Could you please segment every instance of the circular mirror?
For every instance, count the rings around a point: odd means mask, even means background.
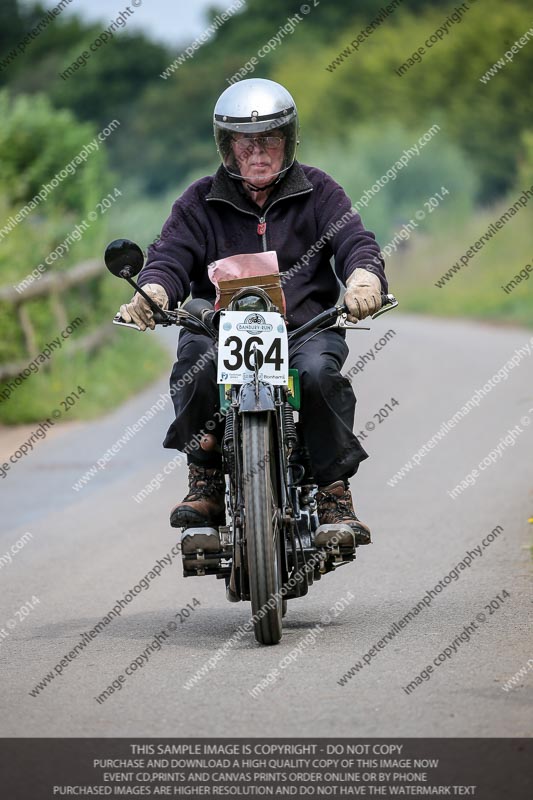
[[[135,277],[141,270],[144,263],[144,256],[140,247],[135,243],[127,239],[118,239],[111,242],[106,248],[104,256],[105,263],[109,271],[114,275],[118,277]],[[121,274],[127,269],[126,274]]]

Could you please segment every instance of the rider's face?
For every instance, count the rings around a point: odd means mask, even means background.
[[[234,134],[232,141],[233,154],[238,165],[241,175],[247,178],[255,185],[259,187],[266,185],[272,182],[273,177],[281,171],[284,159],[286,140],[274,130],[270,136],[281,138],[281,145],[277,148],[268,147],[265,141],[265,136],[261,134],[251,140],[243,134]]]

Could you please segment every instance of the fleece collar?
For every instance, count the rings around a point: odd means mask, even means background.
[[[264,213],[271,204],[280,199],[312,191],[313,185],[307,178],[300,164],[296,161],[279,183],[275,186],[264,207],[260,208],[246,193],[240,181],[230,178],[224,167],[220,166],[214,176],[212,187],[205,199],[212,201],[222,201],[229,202],[244,211],[251,211]]]

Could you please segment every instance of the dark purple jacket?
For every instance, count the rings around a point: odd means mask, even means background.
[[[365,230],[358,213],[350,214],[351,202],[342,188],[323,171],[296,162],[275,188],[262,209],[247,196],[240,183],[230,178],[222,166],[214,175],[195,181],[175,202],[158,241],[149,247],[147,261],[139,277],[139,284],[157,283],[165,288],[172,308],[189,295],[214,301],[215,291],[208,277],[207,266],[213,261],[233,255],[273,250],[277,253],[287,307],[289,328],[295,328],[338,301],[339,291],[337,276],[344,284],[356,267],[365,268],[379,276],[385,293],[387,289],[383,260],[373,232]],[[266,222],[266,230],[262,234],[258,226]],[[333,255],[335,260],[335,271],[329,262]],[[338,221],[346,214],[344,223]]]

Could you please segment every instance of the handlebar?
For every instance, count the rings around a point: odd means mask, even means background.
[[[298,328],[290,332],[289,339],[305,334],[312,330],[318,330],[329,327],[330,323],[342,315],[348,313],[348,307],[344,304],[336,306],[321,313]],[[387,311],[391,310],[397,306],[398,302],[393,294],[381,294],[381,308],[370,318],[374,319]]]
[[[207,335],[214,339],[218,336],[217,331],[213,324],[213,316],[219,314],[205,309],[200,318],[183,308],[173,311],[165,311],[159,308],[154,311],[154,322],[163,326],[176,325],[180,326],[191,332],[203,335]],[[348,313],[348,307],[344,304],[335,306],[322,312],[315,317],[289,333],[289,339],[302,335],[312,330],[318,330],[329,327],[332,322],[342,315]],[[381,299],[382,303],[381,308],[370,318],[374,319],[399,305],[393,294],[382,294]],[[122,326],[140,330],[136,324],[124,322],[118,313],[114,318],[113,323]]]
[[[216,338],[217,333],[215,329],[193,315],[180,309],[173,311],[165,311],[159,308],[154,314],[153,318],[156,325],[161,325],[167,327],[171,325],[175,325],[180,326],[194,333],[202,335],[207,335]],[[118,312],[113,319],[113,324],[138,330],[141,330],[136,323],[126,323],[121,317]]]

